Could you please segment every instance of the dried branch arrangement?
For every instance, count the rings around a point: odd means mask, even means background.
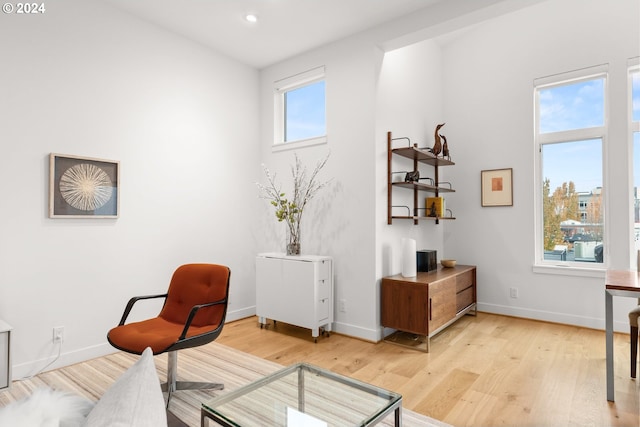
[[[300,254],[300,225],[303,212],[309,201],[324,187],[331,181],[318,182],[318,174],[328,161],[329,155],[318,162],[310,175],[296,153],[294,164],[291,168],[291,173],[293,180],[293,196],[291,200],[286,197],[286,193],[281,191],[281,186],[276,183],[276,174],[272,174],[263,163],[263,170],[267,179],[267,184],[256,183],[261,192],[260,197],[270,202],[274,206],[276,218],[280,222],[286,222],[288,235],[287,254]]]

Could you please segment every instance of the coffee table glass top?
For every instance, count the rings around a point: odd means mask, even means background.
[[[401,395],[304,363],[300,363],[285,368],[259,380],[206,402],[202,405],[203,417],[211,418],[224,425],[233,426],[290,426],[294,425],[317,426],[359,426],[374,425],[396,409],[398,417],[401,406]]]

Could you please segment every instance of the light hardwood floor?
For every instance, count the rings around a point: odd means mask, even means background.
[[[401,393],[404,407],[456,426],[640,426],[640,381],[630,379],[629,334],[615,334],[615,403],[607,402],[605,379],[605,337],[602,331],[482,313],[475,316],[466,316],[431,340],[431,353],[424,353],[385,342],[373,343],[334,333],[329,337],[321,337],[314,344],[310,330],[281,323],[260,329],[256,316],[227,324],[217,342],[283,365],[305,361],[366,382]]]

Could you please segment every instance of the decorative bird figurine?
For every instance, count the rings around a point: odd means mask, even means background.
[[[442,152],[443,158],[446,158],[447,160],[451,160],[449,151],[448,146],[447,140],[445,135],[440,135],[443,141],[442,146]]]
[[[437,157],[440,153],[442,150],[442,144],[440,135],[438,133],[441,127],[442,127],[446,124],[444,123],[437,125],[435,130],[434,135],[435,140],[433,148],[429,149],[429,151]]]

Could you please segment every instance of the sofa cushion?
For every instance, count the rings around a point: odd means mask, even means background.
[[[165,404],[156,370],[152,352],[150,348],[146,348],[138,361],[125,372],[103,395],[89,414],[86,420],[85,427],[150,427],[167,426],[167,422]]]

